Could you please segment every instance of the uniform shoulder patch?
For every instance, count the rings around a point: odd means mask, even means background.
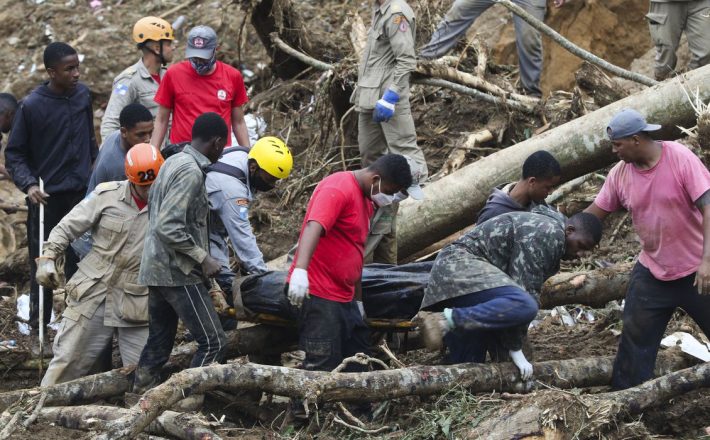
[[[114,89],[114,92],[119,95],[123,96],[127,94],[129,89],[128,84],[118,83]]]
[[[121,182],[117,181],[112,181],[108,182],[104,182],[97,185],[94,190],[95,193],[99,194],[103,192],[114,190],[118,189],[121,184]]]

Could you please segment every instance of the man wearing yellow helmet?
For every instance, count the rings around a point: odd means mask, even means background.
[[[155,118],[159,106],[153,99],[157,91],[162,77],[166,70],[165,66],[173,60],[173,50],[174,32],[169,22],[157,17],[144,17],[137,21],[133,29],[133,39],[143,56],[138,62],[124,70],[114,79],[112,93],[102,120],[100,128],[100,134],[103,139],[120,128],[119,117],[121,110],[130,103],[139,103],[145,106]]]
[[[226,241],[228,236],[241,268],[245,273],[261,273],[267,271],[266,266],[249,221],[248,209],[256,191],[270,191],[278,180],[288,177],[294,164],[290,150],[281,139],[269,136],[261,138],[249,149],[238,147],[226,149],[220,159],[207,170],[206,186],[211,209],[210,240],[211,254],[219,261],[222,267],[220,274],[217,278],[220,284],[231,291],[231,283],[234,276],[229,266],[229,252]]]

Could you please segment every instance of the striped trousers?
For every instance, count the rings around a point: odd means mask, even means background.
[[[197,342],[198,348],[191,361],[190,368],[205,366],[222,360],[226,346],[226,336],[221,326],[219,318],[209,296],[207,288],[201,284],[174,287],[158,286],[149,286],[149,332],[148,339],[140,357],[134,380],[134,392],[140,393],[159,384],[161,369],[168,360],[174,344],[179,318],[183,322]]]

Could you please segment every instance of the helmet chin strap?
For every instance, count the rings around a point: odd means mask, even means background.
[[[161,41],[158,41],[159,47],[160,47],[160,51],[158,52],[145,45],[144,46],[148,51],[152,53],[159,58],[161,62],[161,66],[165,66],[168,64],[167,63],[163,55],[163,46]]]

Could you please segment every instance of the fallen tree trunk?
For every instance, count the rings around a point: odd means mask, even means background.
[[[132,372],[132,367],[127,367],[110,371],[43,388],[41,390],[48,392],[46,405],[73,405],[83,402],[101,399],[124,394],[129,389],[130,381],[127,376]],[[252,354],[267,355],[278,355],[291,349],[297,341],[297,335],[290,329],[264,325],[258,325],[226,333],[228,337],[226,359]],[[197,348],[197,344],[193,342],[175,348],[166,366],[168,370],[177,370],[187,368]],[[4,410],[20,398],[39,394],[41,388],[33,388],[8,392],[0,394],[0,411]]]
[[[508,391],[521,392],[528,391],[533,384],[519,382],[517,368],[512,364],[463,364],[448,366],[423,366],[365,373],[335,373],[298,370],[282,367],[268,366],[246,363],[234,363],[186,370],[171,377],[168,381],[144,394],[140,403],[132,407],[129,414],[109,424],[109,431],[96,438],[103,440],[114,440],[135,437],[158,416],[178,401],[191,394],[202,393],[217,388],[227,388],[235,390],[260,390],[268,393],[305,399],[309,402],[346,401],[368,402],[386,400],[406,396],[439,394],[447,391],[454,385],[466,387],[473,392]],[[559,388],[582,387],[605,385],[611,381],[613,357],[592,358],[542,362],[535,364],[535,377],[537,381]],[[688,361],[676,350],[662,353],[657,364],[664,371],[673,371],[688,365]]]
[[[611,267],[587,271],[558,274],[545,281],[540,298],[541,308],[548,309],[561,305],[576,304],[581,304],[593,307],[602,307],[610,301],[624,298],[633,263],[622,263]]]
[[[89,431],[103,430],[107,421],[115,420],[127,414],[129,410],[112,406],[88,405],[84,406],[43,408],[40,412],[38,419],[47,423],[51,423],[68,428]],[[183,440],[219,440],[222,438],[217,435],[196,414],[188,414],[171,411],[165,411],[146,428],[147,433],[155,435],[168,435]]]
[[[459,433],[465,438],[473,438],[483,436],[488,439],[500,439],[521,438],[535,432],[545,432],[545,438],[564,439],[590,439],[605,438],[619,428],[623,422],[631,420],[646,409],[693,390],[710,386],[710,363],[704,363],[693,367],[671,373],[629,389],[607,393],[575,395],[558,391],[545,392],[540,395],[521,400],[519,404],[503,408],[492,414],[480,425],[464,433]],[[625,438],[631,438],[628,434]]]
[[[595,171],[617,160],[608,141],[602,142],[606,135],[606,126],[612,116],[623,108],[634,108],[646,116],[650,122],[661,124],[667,127],[695,125],[695,113],[680,84],[675,79],[647,89],[534,137],[486,157],[424,187],[426,198],[437,203],[419,203],[409,200],[401,203],[398,218],[398,252],[401,257],[406,257],[472,224],[476,213],[481,209],[494,186],[518,179],[523,161],[532,153],[543,149],[552,153],[561,164],[564,181]],[[699,90],[700,99],[710,100],[710,65],[689,72],[680,78],[688,90]]]

